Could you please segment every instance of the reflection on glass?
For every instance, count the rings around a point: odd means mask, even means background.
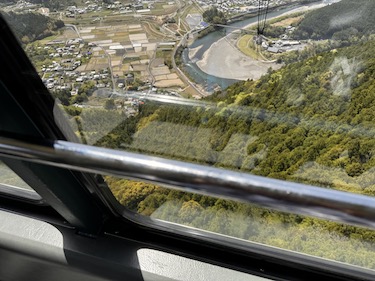
[[[375,270],[375,254],[374,231],[368,229],[339,224],[327,221],[273,211],[247,204],[200,195],[176,191],[147,183],[107,177],[106,180],[116,199],[128,209],[154,219],[166,221],[233,237],[246,241],[250,241],[281,248],[332,260],[359,266]]]
[[[5,163],[0,162],[0,188],[1,190],[1,185],[9,187],[16,189],[20,189],[33,190],[30,186],[23,181],[20,177],[4,164]]]

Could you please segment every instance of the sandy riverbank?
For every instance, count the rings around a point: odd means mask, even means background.
[[[196,62],[197,66],[204,72],[208,74],[222,78],[242,80],[253,79],[258,79],[267,72],[270,67],[275,70],[281,68],[282,65],[271,62],[258,61],[247,56],[237,49],[236,45],[237,43],[237,38],[234,31],[213,44],[204,54],[202,59]],[[278,17],[285,15],[308,10],[315,9],[325,6],[325,4],[314,4],[316,5],[311,5],[299,7],[284,13],[284,14],[277,16]],[[197,52],[196,48],[189,51],[189,55],[190,59],[194,60],[195,53]],[[244,28],[247,28],[257,23],[252,23]]]
[[[204,54],[202,59],[196,62],[197,66],[203,71],[207,73],[218,77],[238,80],[259,79],[262,75],[266,73],[269,68],[277,69],[282,66],[278,64],[259,61],[253,59],[245,55],[236,48],[236,41],[226,37],[221,39],[211,46]]]
[[[195,57],[196,54],[202,47],[203,46],[199,46],[195,48],[189,48],[189,57]]]

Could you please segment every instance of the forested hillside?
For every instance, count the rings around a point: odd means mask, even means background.
[[[15,34],[21,42],[26,44],[33,41],[38,40],[51,35],[64,25],[63,21],[59,20],[55,20],[48,17],[40,14],[31,12],[25,13],[16,13],[12,12],[8,13],[4,12],[0,12],[1,14],[9,24]]]
[[[68,6],[76,5],[78,1],[78,3],[82,3],[85,1],[71,0],[28,0],[27,2],[34,4],[40,5],[44,7],[49,8],[52,12],[66,8]],[[18,2],[18,0],[2,0],[0,4],[14,4]]]
[[[332,38],[341,40],[353,36],[360,36],[371,34],[375,29],[375,18],[373,15],[375,11],[375,1],[371,0],[342,0],[342,1],[314,11],[307,14],[295,33],[295,37],[298,39],[327,39]]]
[[[42,5],[42,6],[50,9],[51,11],[55,11],[63,9],[67,7],[68,6],[75,5],[77,1],[75,0],[27,0],[31,3],[38,4]]]
[[[373,125],[375,118],[375,83],[374,79],[375,61],[375,50],[374,41],[359,45],[330,51],[298,63],[291,64],[256,81],[247,81],[237,83],[198,106],[168,105],[161,106],[149,103],[142,107],[136,131],[127,143],[118,143],[116,138],[112,138],[112,147],[122,146],[132,150],[184,160],[246,171],[259,175],[277,178],[294,180],[298,178],[304,182],[344,189],[348,186],[359,192],[372,194],[375,189],[375,182],[356,180],[366,172],[366,178],[372,178],[370,171],[375,164],[375,129]],[[331,175],[312,180],[308,171],[317,169],[318,165],[323,165],[326,173]],[[122,135],[121,131],[113,130],[112,135]],[[343,177],[341,172],[348,176]]]
[[[97,114],[89,108],[73,117],[89,143],[133,151],[251,173],[264,176],[300,182],[375,196],[375,79],[375,42],[371,41],[353,46],[329,51],[300,62],[290,64],[255,81],[240,82],[199,103],[190,102],[185,105],[163,105],[147,101],[140,108],[140,114],[134,117],[116,116],[108,110]],[[141,214],[240,238],[367,267],[375,269],[375,232],[367,230],[299,216],[283,214],[240,203],[174,191],[150,184],[111,178],[106,178],[115,197],[126,207]],[[106,123],[106,130],[98,131],[92,122]],[[104,120],[106,113],[118,122],[108,122]]]

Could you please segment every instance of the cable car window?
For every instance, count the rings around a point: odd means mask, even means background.
[[[10,169],[4,164],[5,163],[0,162],[0,183],[4,185],[20,188],[30,190],[32,190],[32,188],[28,185],[20,178]]]
[[[14,172],[8,167],[0,161],[0,192],[9,195],[13,195],[21,198],[25,198],[30,199],[34,201],[40,201],[42,198],[26,183]]]
[[[73,130],[82,143],[194,163],[229,170],[371,196],[375,193],[374,176],[375,152],[374,129],[374,20],[375,2],[366,0],[280,1],[239,1],[232,5],[210,1],[195,1],[188,5],[180,1],[169,1],[139,4],[133,3],[85,3],[74,5],[73,1],[18,2],[6,1],[1,5],[1,13],[9,23],[39,74],[45,86],[58,101],[58,107],[64,110]],[[374,231],[301,216],[286,214],[226,200],[171,190],[148,183],[105,177],[107,184],[118,201],[130,211],[154,218],[320,257],[373,269]]]
[[[370,229],[341,224],[330,221],[275,211],[250,204],[214,197],[178,191],[158,185],[136,181],[111,177],[107,177],[106,180],[112,192],[116,198],[126,209],[150,218],[156,225],[161,222],[167,222],[172,224],[162,224],[163,227],[169,227],[173,229],[178,225],[186,226],[185,232],[192,231],[195,235],[208,236],[215,234],[219,234],[216,239],[225,241],[229,237],[239,239],[230,241],[234,244],[243,246],[249,243],[261,244],[357,266],[370,269],[374,269],[373,261],[375,256],[373,239],[374,231]],[[204,230],[203,234],[197,230]]]

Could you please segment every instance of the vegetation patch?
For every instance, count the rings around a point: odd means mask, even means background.
[[[358,35],[360,34],[367,35],[373,33],[375,29],[375,18],[372,13],[375,9],[375,1],[361,0],[342,0],[342,1],[320,9],[308,13],[300,24],[295,34],[295,38],[306,39],[322,39],[335,38],[340,39]]]
[[[250,57],[254,59],[260,59],[259,50],[258,52],[257,48],[261,48],[255,44],[253,39],[254,35],[244,35],[238,40],[237,45],[237,46],[241,52]]]
[[[56,31],[64,26],[64,22],[60,20],[55,20],[46,16],[36,13],[31,12],[23,13],[17,13],[11,12],[7,13],[5,12],[1,12],[2,15],[12,28],[13,31],[20,41],[25,44],[56,34]]]

